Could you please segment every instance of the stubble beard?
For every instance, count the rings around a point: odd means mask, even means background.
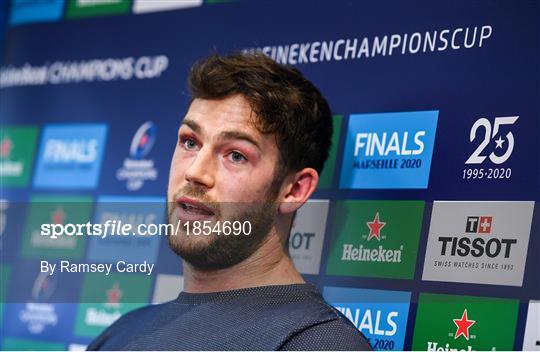
[[[228,235],[213,233],[207,236],[203,235],[197,235],[204,238],[192,238],[194,234],[188,235],[184,232],[177,235],[168,235],[168,243],[172,251],[194,267],[201,270],[213,270],[229,268],[247,259],[261,247],[268,235],[277,215],[277,196],[275,181],[269,188],[263,201],[238,204],[229,203],[225,204],[212,203],[211,207],[215,212],[215,220],[222,222],[226,221],[243,223],[249,220],[251,227],[250,234]],[[203,201],[207,199],[202,189],[189,185],[178,193],[184,196],[190,196]],[[174,214],[178,210],[179,204],[170,201],[167,205],[168,221],[173,227],[177,226]],[[233,213],[229,218],[225,219],[220,215],[226,213]],[[225,213],[224,207],[231,207]],[[216,223],[212,221],[212,227]]]

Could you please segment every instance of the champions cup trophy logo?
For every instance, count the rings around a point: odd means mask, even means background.
[[[49,274],[44,272],[39,274],[34,283],[32,290],[32,299],[36,302],[43,302],[47,300],[51,296],[55,289],[57,284],[55,280]]]
[[[33,334],[41,334],[47,326],[55,326],[58,321],[58,315],[57,315],[54,304],[42,303],[48,300],[55,290],[57,285],[56,279],[52,277],[47,273],[40,273],[37,277],[32,288],[31,296],[33,302],[26,303],[25,308],[19,312],[19,317],[20,321],[27,324],[28,330]]]
[[[129,151],[129,158],[124,159],[123,167],[118,170],[116,176],[119,181],[127,181],[126,186],[128,190],[133,191],[139,190],[144,185],[145,181],[152,180],[157,180],[158,172],[154,165],[153,159],[145,159],[152,149],[156,139],[157,127],[153,122],[149,121],[141,125],[133,136]]]

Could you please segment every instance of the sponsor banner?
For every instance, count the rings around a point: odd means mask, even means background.
[[[428,185],[432,155],[438,119],[438,111],[413,111],[405,112],[366,114],[352,114],[349,119],[340,182],[340,188],[353,189],[392,189],[411,188],[426,189]]]
[[[86,351],[88,345],[83,344],[71,343],[70,345],[69,343],[67,350],[70,351]]]
[[[9,199],[0,199],[0,258],[3,263],[10,263],[17,260],[20,243],[24,226],[24,221],[28,203],[26,200],[20,199],[15,200]]]
[[[339,115],[333,115],[333,132],[331,140],[331,145],[328,158],[319,179],[318,188],[331,188],[333,185],[333,176],[334,176],[336,160],[339,146],[343,116]]]
[[[476,120],[472,125],[469,132],[470,152],[465,162],[462,172],[462,179],[475,182],[475,180],[494,181],[499,181],[511,179],[512,175],[512,169],[507,162],[511,159],[514,150],[515,140],[514,135],[515,125],[519,123],[519,116],[501,116],[490,118],[482,117]]]
[[[133,9],[133,13],[143,13],[152,12],[163,11],[195,7],[201,6],[203,4],[203,0],[182,0],[178,1],[164,0],[150,0],[152,1],[144,0],[134,0]]]
[[[509,350],[513,350],[519,304],[519,300],[464,296],[457,296],[433,294],[420,294],[413,339],[412,350],[443,351]]]
[[[90,217],[92,209],[92,198],[80,196],[33,196],[29,208],[28,215],[23,236],[21,251],[22,257],[41,259],[47,258],[70,259],[81,259],[84,252],[85,240],[84,236],[62,236],[55,238],[51,236],[41,236],[42,224],[58,224],[63,225],[68,224],[85,224],[90,221]]]
[[[489,284],[515,286],[522,286],[533,213],[534,202],[527,202],[435,201],[433,207],[422,280]]]
[[[368,60],[383,56],[387,57],[405,55],[425,55],[426,53],[441,54],[447,51],[480,48],[486,45],[493,32],[492,26],[488,25],[480,26],[439,28],[439,25],[432,29],[424,28],[415,32],[387,34],[382,32],[377,35],[360,37],[346,37],[332,38],[327,36],[313,40],[304,40],[300,42],[282,42],[277,45],[266,45],[244,48],[244,52],[261,51],[279,63],[289,65],[322,63],[327,62],[338,62],[358,60]],[[224,0],[206,0],[210,2],[220,2]]]
[[[92,337],[96,336],[106,328],[127,312],[139,307],[146,305],[149,300],[151,285],[151,277],[144,275],[122,274],[112,274],[105,276],[101,274],[87,273],[84,280],[80,303],[78,307],[77,317],[75,325],[75,334],[79,336],[88,337]]]
[[[155,181],[158,177],[158,169],[155,167],[153,159],[147,157],[154,145],[156,139],[157,127],[153,122],[149,121],[142,124],[136,131],[132,139],[129,150],[129,156],[123,160],[123,165],[117,170],[116,175],[117,181],[125,182],[127,190],[136,191],[142,188],[146,181]]]
[[[33,337],[39,338],[47,340],[60,341],[64,339],[66,335],[66,331],[70,331],[73,326],[77,303],[55,303],[57,304],[28,302],[29,303],[7,303],[5,306],[5,319],[10,322],[4,326],[4,333],[9,336],[15,336],[32,338]]]
[[[0,130],[0,182],[4,188],[9,186],[22,187],[27,186],[30,176],[35,150],[38,132],[37,127],[29,126],[18,126],[14,127],[2,127]]]
[[[90,262],[115,262],[122,260],[128,263],[140,263],[144,261],[155,264],[160,241],[167,241],[159,233],[165,234],[164,230],[151,236],[153,226],[147,225],[155,225],[156,231],[163,222],[165,214],[166,199],[158,197],[120,197],[104,196],[98,198],[94,218],[94,224],[113,224],[118,228],[130,224],[132,229],[139,229],[148,230],[146,235],[134,231],[129,236],[108,236],[104,238],[97,236],[88,239],[89,247],[87,256]]]
[[[15,338],[5,337],[2,342],[2,349],[4,350],[19,351],[23,350],[34,351],[60,351],[65,350],[65,345],[61,343],[54,343],[36,340],[32,340]]]
[[[328,258],[327,274],[335,275],[412,279],[414,275],[424,208],[424,201],[364,201],[348,200],[337,202],[334,213],[333,236]]]
[[[366,337],[375,350],[403,350],[411,295],[409,292],[394,291],[333,287],[325,287],[323,291],[323,295],[325,299],[347,317]]]
[[[70,189],[77,188],[85,189],[97,187],[106,140],[107,128],[106,124],[56,124],[45,126],[43,132],[34,181],[34,186],[40,188]]]
[[[9,286],[9,290],[5,307],[5,319],[10,322],[4,326],[4,333],[9,336],[15,336],[27,338],[35,338],[47,340],[60,341],[65,337],[66,331],[70,331],[75,319],[76,305],[81,281],[66,274],[59,273],[54,275],[40,271],[40,263],[36,261],[19,261]]]
[[[1,263],[0,266],[0,329],[2,329],[4,325],[4,319],[3,321],[4,313],[4,308],[6,300],[8,285],[10,281],[11,275],[11,266]]]
[[[329,200],[308,200],[297,212],[289,237],[289,250],[290,256],[299,272],[303,274],[318,274],[319,270],[327,218],[329,205]]]
[[[164,55],[150,55],[137,56],[92,58],[78,61],[48,61],[41,65],[37,65],[26,62],[24,64],[15,66],[11,65],[0,67],[0,89],[17,86],[38,86],[98,82],[128,81],[134,79],[146,79],[159,78],[168,67],[169,59]]]
[[[184,284],[184,279],[182,275],[178,275],[159,274],[157,277],[152,300],[152,304],[158,304],[170,301],[176,299],[181,291],[183,290]]]
[[[61,18],[64,6],[64,0],[13,0],[11,3],[11,8],[10,25],[16,25],[26,23],[48,21],[55,21]]]
[[[108,15],[129,13],[131,5],[131,0],[69,0],[66,12],[66,18],[72,18],[87,17]]]
[[[523,350],[531,351],[533,350],[540,351],[540,301],[530,301],[528,309],[526,326],[525,331],[523,346]]]

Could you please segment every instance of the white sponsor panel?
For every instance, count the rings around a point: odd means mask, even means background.
[[[73,343],[68,345],[68,350],[71,351],[86,351],[88,345],[80,344]]]
[[[320,263],[329,205],[329,200],[308,200],[298,211],[291,230],[289,240],[289,252],[297,269],[304,274],[318,274]]]
[[[187,8],[202,6],[204,0],[135,0],[133,7],[133,13],[142,13],[162,11],[173,10]]]
[[[540,301],[530,301],[528,310],[526,326],[524,339],[523,346],[523,350],[529,351],[533,350],[540,351]]]
[[[502,285],[517,286],[522,286],[534,205],[532,201],[515,202],[489,201],[434,201],[422,280]]]
[[[184,285],[184,281],[183,276],[179,275],[175,275],[159,274],[156,279],[156,282],[153,296],[152,301],[153,304],[158,304],[166,302],[173,300],[177,298],[179,293],[183,290]]]

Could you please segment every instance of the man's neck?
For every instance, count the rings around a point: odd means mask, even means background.
[[[277,235],[271,234],[268,238],[255,253],[245,260],[229,268],[214,270],[201,270],[184,261],[184,291],[191,293],[201,293],[225,291],[243,288],[272,285],[282,285],[300,283],[306,283],[296,269],[289,256],[285,254],[281,243]]]

